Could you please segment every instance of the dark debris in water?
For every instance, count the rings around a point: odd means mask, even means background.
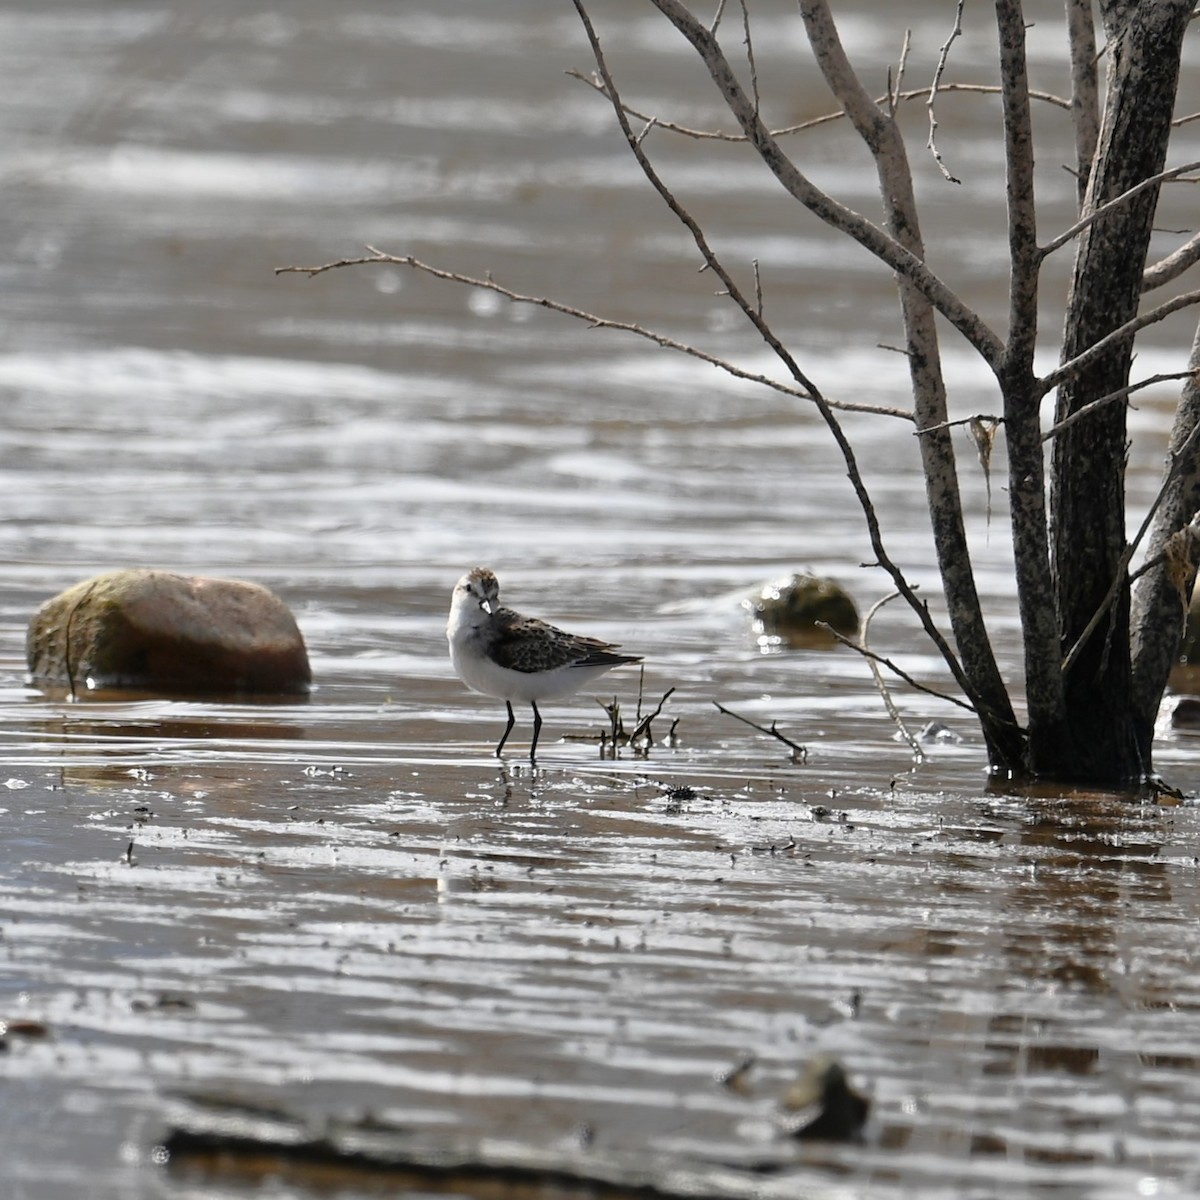
[[[206,1098],[175,1101],[176,1116],[152,1158],[178,1176],[251,1182],[280,1181],[317,1189],[386,1184],[390,1195],[418,1191],[480,1198],[587,1197],[661,1197],[665,1200],[736,1200],[767,1195],[793,1196],[798,1183],[788,1170],[799,1165],[783,1143],[777,1155],[759,1155],[736,1163],[660,1154],[607,1151],[597,1148],[594,1129],[580,1130],[570,1145],[543,1147],[497,1139],[431,1135],[367,1117],[361,1121],[313,1125],[283,1110]],[[849,1118],[845,1105],[849,1089],[837,1090],[831,1069],[820,1076],[825,1110],[800,1137],[842,1137]]]
[[[778,730],[776,722],[772,721],[770,727],[760,725],[714,701],[714,705],[718,711],[758,731],[779,741],[789,748],[791,761],[795,763],[806,763],[808,758],[808,750],[806,746],[794,741]]]
[[[143,1013],[147,1012],[192,1011],[195,1007],[194,1002],[185,996],[169,993],[160,993],[149,999],[141,998],[134,999],[130,1005],[132,1011]]]
[[[844,1068],[837,1060],[822,1056],[807,1062],[800,1076],[784,1096],[782,1104],[784,1128],[795,1138],[807,1140],[847,1141],[859,1137],[868,1117],[870,1106],[869,1100],[850,1085]]]

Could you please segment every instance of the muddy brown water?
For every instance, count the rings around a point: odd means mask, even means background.
[[[434,1136],[496,1138],[542,1151],[581,1143],[664,1162],[783,1155],[789,1194],[852,1197],[1190,1195],[1200,1190],[1199,816],[1190,804],[1164,808],[1106,794],[1012,794],[990,784],[970,718],[924,694],[895,691],[906,722],[949,727],[917,765],[886,715],[861,660],[838,650],[771,651],[755,644],[735,593],[801,566],[841,579],[864,608],[885,594],[839,464],[810,411],[637,341],[387,268],[277,279],[272,268],[354,254],[367,242],[700,341],[763,371],[771,364],[696,270],[695,251],[642,185],[601,101],[562,72],[592,65],[569,5],[458,0],[451,4],[86,4],[0,3],[3,336],[0,340],[0,1018],[9,1024],[0,1059],[0,1192],[10,1200],[308,1197],[305,1180],[171,1169],[156,1154],[177,1096],[214,1095],[281,1107],[312,1122],[372,1117]],[[67,702],[25,684],[23,629],[37,603],[90,572],[128,564],[240,576],[272,585],[297,612],[320,686],[305,704]],[[904,403],[888,281],[786,203],[740,156],[655,136],[650,144],[741,271],[761,260],[767,310],[817,380],[838,398]],[[504,714],[451,678],[441,631],[454,578],[479,561],[496,567],[509,602],[645,654],[644,706],[675,687],[650,755],[604,760],[591,740],[605,718],[591,695],[548,706],[541,768],[523,765],[525,714],[504,767],[489,755]],[[940,267],[999,325],[1004,262],[982,235],[1002,224],[990,101],[945,105],[941,135],[962,187],[917,163]],[[623,0],[597,15],[618,76],[644,107],[710,126],[720,120],[687,53],[643,5]],[[894,555],[937,601],[911,433],[894,421],[848,418]],[[832,1053],[874,1102],[862,1144],[788,1149],[774,1133],[774,1103],[805,1059]],[[961,459],[978,570],[1004,672],[1020,681],[1001,475],[987,489],[964,441]],[[764,15],[760,68],[784,121],[826,110],[814,73],[790,65],[797,19],[784,5]],[[813,177],[873,213],[870,164],[828,129],[804,149]],[[1132,413],[1131,493],[1151,496],[1171,408],[1164,389]],[[922,680],[941,685],[944,671],[895,604],[876,621],[875,643]],[[847,41],[883,82],[902,36],[864,5],[843,6]],[[995,411],[995,393],[967,353],[946,342],[956,412]],[[1197,743],[1163,723],[1157,767],[1191,797],[1200,792]],[[912,78],[927,76],[949,26],[943,5],[914,5]],[[1139,360],[1146,371],[1180,369],[1191,337],[1185,320],[1159,330]],[[1035,83],[1063,90],[1049,9],[1032,31]],[[970,26],[954,60],[963,77],[985,75],[992,35]],[[808,762],[716,711],[715,701],[808,745]],[[1067,215],[1070,180],[1052,164],[1042,182],[1048,229]],[[635,710],[640,678],[626,670],[600,695]],[[714,1081],[747,1054],[756,1061],[745,1095]],[[1041,125],[1048,165],[1065,158],[1061,117]],[[326,1181],[325,1194],[355,1197],[361,1185]]]

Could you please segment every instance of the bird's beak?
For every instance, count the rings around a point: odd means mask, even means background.
[[[493,614],[492,602],[487,599],[481,599],[479,603],[479,608],[489,615]]]

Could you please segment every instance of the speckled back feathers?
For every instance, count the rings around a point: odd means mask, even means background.
[[[498,664],[509,669],[528,673],[553,670],[562,667],[611,667],[641,661],[640,657],[617,653],[618,646],[595,638],[570,634],[536,618],[524,616],[508,608],[500,608],[494,613],[492,625],[493,635],[488,650]]]

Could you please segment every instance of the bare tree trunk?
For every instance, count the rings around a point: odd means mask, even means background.
[[[1075,130],[1077,183],[1080,208],[1084,204],[1099,133],[1099,111],[1095,32],[1092,0],[1065,0],[1070,52],[1072,81],[1071,110]]]
[[[1200,505],[1200,455],[1195,448],[1200,437],[1200,379],[1194,376],[1183,388],[1168,452],[1164,491],[1146,549],[1147,562],[1154,564],[1138,582],[1133,601],[1132,624],[1133,689],[1135,732],[1144,757],[1148,760],[1158,708],[1183,638],[1191,593],[1196,579],[1200,537],[1195,536],[1195,521]],[[1188,367],[1200,373],[1200,330],[1198,326]]]
[[[1124,566],[1126,422],[1125,406],[1109,403],[1061,433],[1054,442],[1052,485],[1052,539],[1063,653],[1074,650]],[[1162,170],[1169,140],[1183,34],[1192,12],[1192,0],[1140,0],[1102,5],[1108,37],[1108,89],[1099,145],[1084,205],[1085,214]],[[1128,581],[1123,581],[1107,615],[1080,645],[1064,681],[1067,721],[1066,738],[1056,737],[1046,760],[1037,753],[1031,766],[1039,774],[1109,782],[1140,777],[1149,766],[1135,727],[1130,654]],[[1068,361],[1136,315],[1158,190],[1154,186],[1096,220],[1080,235],[1064,333],[1063,362]],[[1071,376],[1059,388],[1058,420],[1128,384],[1132,341],[1117,344]]]
[[[1042,395],[1034,375],[1040,265],[1033,191],[1033,144],[1025,50],[1025,22],[1020,0],[996,0],[1004,113],[1010,280],[1009,338],[997,374],[1004,402],[1005,434],[1008,448],[1010,509],[1019,608],[1023,632],[1027,707],[1030,714],[1023,766],[1027,769],[1051,752],[1061,739],[1065,720],[1065,700],[1057,650],[1058,638],[1054,584],[1050,568],[1040,410]]]
[[[1001,676],[983,618],[966,537],[954,450],[948,420],[947,399],[933,306],[904,276],[897,276],[907,355],[931,524],[947,608],[970,697],[979,718],[993,768],[1015,772],[1023,766],[1024,741]],[[829,87],[870,150],[876,165],[888,232],[917,259],[924,261],[925,251],[906,146],[894,116],[882,109],[862,86],[846,56],[827,3],[822,0],[801,0],[800,8],[814,54]]]
[[[907,154],[895,113],[899,83],[878,101],[865,91],[843,51],[827,0],[798,0],[810,42],[825,79],[874,157],[886,220],[877,225],[815,185],[780,144],[794,129],[771,130],[761,114],[747,3],[742,5],[749,92],[715,36],[725,4],[706,26],[683,0],[649,0],[695,48],[747,143],[790,196],[838,233],[857,242],[894,274],[900,294],[913,403],[912,413],[827,399],[767,323],[763,311],[716,254],[704,230],[665,184],[642,145],[658,125],[694,136],[728,136],[688,131],[624,105],[583,1],[573,0],[597,61],[596,87],[609,99],[622,133],[649,183],[688,230],[704,263],[786,370],[791,383],[756,373],[636,323],[610,321],[549,298],[532,296],[370,248],[368,257],[292,269],[310,274],[362,263],[394,263],[639,335],[812,402],[830,430],[859,503],[877,562],[904,598],[979,718],[993,769],[1116,786],[1148,773],[1155,713],[1178,645],[1183,598],[1195,577],[1200,548],[1200,331],[1192,355],[1195,376],[1181,400],[1162,492],[1141,530],[1155,517],[1148,566],[1132,612],[1128,565],[1137,543],[1127,544],[1125,522],[1126,396],[1152,380],[1128,386],[1134,336],[1171,313],[1200,303],[1200,290],[1186,291],[1139,313],[1140,294],[1178,278],[1200,260],[1200,232],[1151,268],[1144,266],[1170,134],[1183,40],[1194,0],[1064,0],[1069,35],[1080,216],[1071,226],[1040,244],[1035,211],[1032,98],[1063,102],[1028,88],[1023,0],[995,0],[1003,113],[1010,284],[1008,327],[1004,338],[940,276],[927,259]],[[940,357],[938,315],[957,331],[995,374],[1003,398],[1011,523],[1024,651],[1027,728],[1019,727],[988,638],[966,541],[945,384]],[[955,643],[953,647],[884,545],[877,513],[835,409],[863,409],[915,422],[934,540]],[[1078,238],[1059,366],[1039,376],[1035,366],[1042,262]],[[1102,120],[1098,117],[1094,8],[1105,21],[1107,86]],[[1040,403],[1054,386],[1059,388],[1056,428],[1043,436]],[[958,22],[927,94],[930,110],[943,87],[940,74]],[[1046,495],[1045,437],[1053,438],[1049,506]],[[1169,178],[1194,168],[1195,163],[1171,168]],[[637,134],[629,117],[647,122]]]

